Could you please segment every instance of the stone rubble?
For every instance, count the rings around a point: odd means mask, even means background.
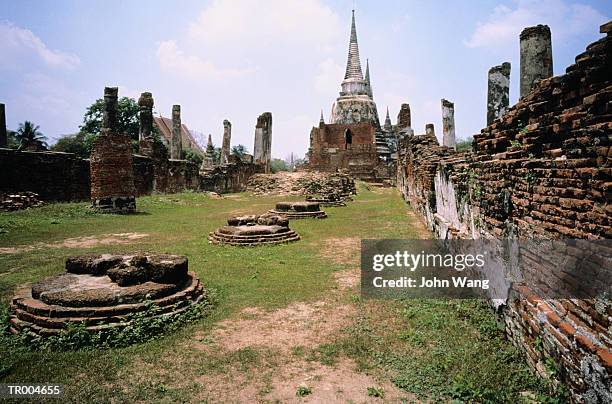
[[[12,211],[42,206],[45,203],[39,199],[39,195],[33,192],[20,192],[16,193],[12,193],[8,194],[0,193],[0,211]]]

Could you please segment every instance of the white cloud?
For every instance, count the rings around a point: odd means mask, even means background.
[[[240,76],[248,73],[252,70],[246,69],[237,69],[229,68],[225,69],[215,66],[212,62],[204,60],[194,55],[186,55],[183,51],[179,49],[176,40],[168,40],[159,43],[157,50],[157,57],[162,70],[180,73],[189,76],[209,77],[215,79]]]
[[[337,16],[329,7],[324,5],[318,0],[268,0],[264,2],[257,0],[214,0],[210,6],[204,9],[196,21],[190,25],[190,32],[193,37],[213,44],[226,43],[252,44],[257,43],[262,46],[280,42],[297,43],[306,42],[324,47],[338,35],[339,23]]]
[[[338,89],[344,76],[344,68],[332,59],[328,58],[320,63],[318,72],[314,79],[314,87],[317,92],[323,94],[327,94]]]
[[[15,60],[20,56],[25,56],[29,54],[34,54],[48,66],[53,67],[69,69],[73,69],[80,64],[80,60],[78,56],[60,51],[49,49],[45,43],[31,31],[27,29],[21,28],[9,22],[5,21],[0,23],[0,53],[2,56],[0,64],[15,64]]]
[[[562,0],[514,0],[514,8],[506,5],[498,5],[486,21],[479,23],[471,38],[464,43],[471,48],[501,45],[510,41],[516,41],[523,28],[539,24],[546,24],[550,26],[554,36],[561,38],[590,31],[609,19],[590,6],[578,3],[571,4]]]

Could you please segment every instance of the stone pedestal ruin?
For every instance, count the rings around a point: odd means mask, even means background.
[[[550,28],[546,25],[539,25],[526,28],[520,33],[520,97],[523,97],[530,93],[536,81],[552,77],[553,73],[552,45]]]
[[[103,127],[99,136],[94,142],[90,160],[91,188],[91,201],[94,208],[107,213],[131,213],[136,211],[136,205],[134,179],[132,160],[132,147],[131,140],[127,134],[117,133],[117,125],[118,89],[106,87],[104,93],[104,99],[105,105],[103,115]]]
[[[7,147],[7,142],[8,144],[6,125],[5,109],[5,105],[1,103],[0,104],[0,148],[4,148]]]
[[[325,194],[327,195],[322,195],[308,196],[305,198],[307,202],[311,202],[316,203],[324,207],[347,207],[346,199],[342,197],[338,194]]]
[[[94,332],[129,326],[129,315],[145,312],[149,306],[146,301],[150,301],[161,310],[154,316],[172,315],[185,311],[192,305],[202,300],[204,296],[204,290],[195,274],[188,271],[188,262],[186,257],[163,254],[150,254],[118,255],[105,254],[81,256],[69,258],[66,262],[66,273],[33,284],[28,284],[18,289],[11,303],[10,332],[17,333],[25,330],[44,337],[59,334],[70,323],[84,323],[88,331]]]
[[[173,105],[172,112],[172,126],[171,149],[171,159],[182,159],[183,153],[182,147],[181,120],[181,109],[180,105]]]
[[[511,66],[509,62],[505,62],[501,65],[492,67],[488,73],[487,111],[487,126],[491,124],[497,119],[503,116],[509,107],[509,91]]]
[[[251,215],[231,217],[227,220],[228,224],[208,234],[209,243],[218,244],[226,244],[240,246],[253,246],[285,243],[300,240],[299,235],[288,227],[290,221],[285,217],[274,214],[267,213],[262,215]]]
[[[317,218],[322,219],[327,217],[326,213],[320,209],[320,204],[315,202],[278,202],[275,207],[276,208],[269,211],[271,213],[281,215],[290,219],[294,219]]]
[[[454,116],[454,104],[446,99],[441,99],[442,110],[443,132],[443,145],[455,149],[456,147],[455,127]]]
[[[228,164],[230,156],[231,138],[231,124],[229,120],[224,120],[223,123],[224,129],[222,142],[221,153],[221,164]]]
[[[271,165],[271,147],[272,125],[272,114],[269,112],[265,112],[258,117],[255,131],[254,154],[254,163],[263,165],[265,173],[271,173],[270,163]]]

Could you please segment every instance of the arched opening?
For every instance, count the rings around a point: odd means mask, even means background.
[[[345,148],[346,149],[348,149],[348,145],[352,144],[352,134],[351,130],[347,128],[344,132]]]

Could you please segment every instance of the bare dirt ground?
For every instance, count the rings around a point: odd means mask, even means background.
[[[222,372],[208,372],[198,377],[197,382],[202,388],[199,399],[219,402],[219,397],[223,397],[223,402],[263,402],[354,403],[399,402],[415,398],[395,386],[387,379],[359,371],[354,360],[341,356],[331,364],[308,358],[308,353],[316,352],[320,347],[345,337],[344,330],[355,323],[358,315],[357,306],[349,301],[348,296],[359,293],[359,259],[360,239],[355,237],[326,239],[320,255],[336,263],[350,264],[352,268],[334,273],[333,277],[338,286],[326,299],[313,302],[298,302],[277,310],[266,311],[256,307],[245,308],[236,316],[218,323],[212,331],[195,335],[191,343],[191,349],[215,355],[233,356],[246,352],[255,352],[269,358],[265,364],[259,364],[256,371],[245,372],[238,367],[232,366]],[[384,390],[384,399],[368,395],[368,387]],[[296,393],[299,387],[309,388],[310,394],[299,398]]]
[[[95,236],[85,236],[73,238],[69,238],[53,243],[37,243],[30,245],[26,245],[14,247],[0,248],[0,254],[14,254],[33,251],[34,250],[52,248],[92,248],[101,245],[124,244],[131,244],[150,235],[143,233],[114,233]]]
[[[219,403],[219,397],[223,397],[222,402],[258,402],[355,403],[400,402],[414,398],[385,379],[359,371],[355,362],[343,356],[329,365],[295,353],[315,351],[324,344],[333,342],[342,337],[344,329],[355,322],[358,308],[345,299],[348,293],[355,293],[359,282],[359,270],[356,268],[336,273],[334,277],[339,286],[327,299],[309,303],[299,302],[274,311],[265,311],[258,308],[245,308],[238,316],[219,323],[210,334],[196,334],[192,347],[200,351],[226,355],[231,355],[248,350],[271,356],[270,363],[258,366],[256,371],[245,372],[233,366],[220,373],[208,372],[196,380],[202,387],[200,399]],[[384,390],[384,399],[368,396],[368,387]],[[332,244],[355,245],[354,239],[328,241]],[[311,394],[299,398],[296,393],[299,387],[308,388]]]

